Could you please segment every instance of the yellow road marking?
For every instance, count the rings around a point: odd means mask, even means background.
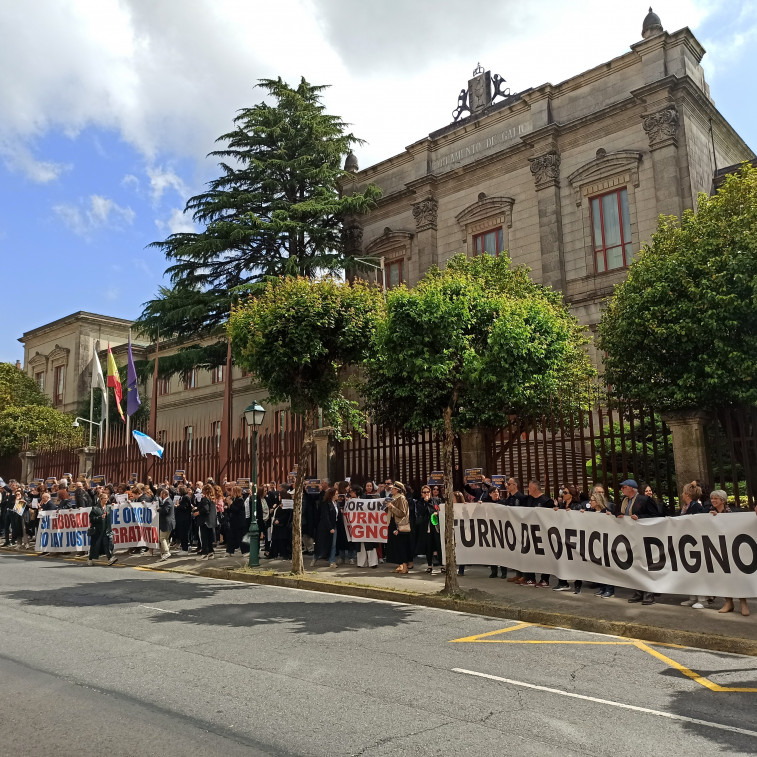
[[[522,622],[509,627],[477,635],[470,636],[452,640],[450,643],[463,642],[476,642],[490,636],[502,634],[528,627],[534,626],[535,624],[526,622]]]
[[[744,692],[753,693],[757,692],[757,688],[737,687],[724,687],[714,682],[666,656],[641,641],[636,641],[635,646],[643,651],[664,662],[671,667],[705,687],[713,691],[720,692]]]
[[[522,622],[506,628],[452,640],[450,643],[528,644],[621,646],[632,646],[658,659],[700,685],[714,692],[730,692],[757,693],[757,688],[721,686],[660,652],[641,640],[635,639],[612,641],[547,640],[531,639],[513,639],[489,638],[529,627],[536,628],[555,628],[534,623]],[[683,645],[649,642],[657,646],[685,649]]]

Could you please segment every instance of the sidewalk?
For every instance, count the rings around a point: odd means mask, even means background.
[[[193,575],[351,595],[461,611],[470,613],[678,645],[757,656],[757,601],[751,601],[752,616],[744,617],[738,612],[723,614],[716,612],[724,603],[718,598],[714,609],[696,610],[679,605],[686,596],[664,595],[652,606],[627,603],[631,590],[618,588],[614,599],[603,599],[594,595],[594,589],[585,581],[581,595],[513,584],[499,578],[489,579],[489,567],[468,565],[465,575],[457,577],[466,599],[454,599],[438,595],[444,587],[444,575],[429,575],[422,563],[407,575],[393,574],[394,565],[381,564],[375,569],[364,569],[347,564],[330,569],[323,560],[310,569],[310,558],[305,556],[306,574],[302,577],[292,577],[290,561],[261,559],[261,568],[248,569],[246,555],[228,556],[220,549],[212,561],[175,555],[165,561],[149,554],[133,555],[118,553],[118,565]],[[72,559],[86,566],[86,558],[52,555],[44,559]],[[15,549],[2,548],[3,552],[19,553]]]

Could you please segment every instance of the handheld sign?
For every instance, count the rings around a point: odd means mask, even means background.
[[[97,476],[92,476],[91,481],[91,486],[104,486],[106,482],[105,475],[95,475]]]
[[[133,486],[137,481],[137,474],[135,473],[130,473],[129,476],[129,485]]]
[[[432,471],[429,475],[427,483],[430,486],[444,486],[444,475],[443,471]]]
[[[295,484],[297,471],[295,466],[294,470],[289,472],[287,479],[287,483],[290,485],[294,485]]]
[[[291,510],[293,509],[294,501],[293,499],[282,499],[281,501],[282,509],[285,510]]]
[[[86,476],[83,474],[79,474],[77,477],[77,482],[80,482],[85,483],[86,481]]]
[[[73,475],[70,473],[64,473],[62,477],[68,479],[69,483],[73,481]]]
[[[45,484],[47,488],[48,489],[52,489],[52,487],[56,482],[57,484],[57,479],[54,477],[49,477],[45,480]]]
[[[482,468],[473,468],[469,469],[465,469],[464,474],[464,479],[466,484],[471,485],[478,485],[482,483],[484,478]]]
[[[236,485],[244,489],[250,489],[251,483],[250,478],[238,478],[236,481]]]
[[[185,473],[187,472],[184,470],[175,470],[174,477],[174,484],[177,484],[181,482],[186,480]]]
[[[507,480],[507,476],[503,474],[493,474],[491,477],[492,485],[501,490],[506,487]]]
[[[305,489],[308,494],[320,494],[320,479],[308,479],[305,485]]]

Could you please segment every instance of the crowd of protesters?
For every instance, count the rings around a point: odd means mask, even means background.
[[[156,502],[159,520],[159,559],[166,560],[173,554],[213,560],[217,547],[230,555],[249,552],[249,532],[253,517],[257,523],[264,559],[292,559],[292,485],[263,484],[253,501],[248,488],[234,483],[207,481],[155,484],[150,477],[145,483],[95,485],[87,481],[72,482],[64,477],[47,489],[41,481],[25,486],[11,479],[6,485],[1,479],[0,545],[27,549],[34,541],[41,511],[90,508],[88,565],[105,557],[110,566],[116,562],[111,527],[112,509],[127,502]],[[396,564],[395,573],[406,574],[417,569],[417,559],[425,560],[425,571],[435,576],[444,572],[439,514],[444,488],[438,484],[422,484],[417,490],[388,478],[378,483],[373,481],[309,482],[303,494],[302,523],[302,554],[309,556],[311,568],[325,560],[331,569],[346,563],[373,570],[381,563]],[[602,485],[596,485],[587,494],[572,484],[560,485],[556,499],[550,498],[537,478],[529,481],[524,493],[516,477],[509,477],[501,490],[488,478],[454,493],[455,502],[480,501],[515,507],[535,507],[640,519],[666,516],[666,510],[649,486],[641,486],[631,478],[621,483],[623,499],[618,505],[611,500]],[[350,541],[343,512],[345,500],[356,498],[381,500],[389,516],[388,541],[380,543]],[[732,513],[725,490],[706,491],[694,480],[682,488],[680,516]],[[550,588],[550,576],[508,570],[507,566],[491,565],[489,578],[500,578],[525,587]],[[694,595],[680,604],[695,609],[714,608],[715,597]],[[553,591],[581,594],[584,582],[575,579],[573,585],[557,576]],[[627,602],[654,605],[656,594],[636,590]],[[615,597],[615,586],[596,583],[594,594],[605,599]],[[733,612],[735,599],[726,597],[719,613]],[[746,598],[739,599],[741,614],[750,614]],[[458,574],[464,575],[466,566],[459,565]]]

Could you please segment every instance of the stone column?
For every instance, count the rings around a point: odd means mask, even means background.
[[[22,464],[20,481],[27,484],[31,482],[35,475],[35,465],[36,451],[24,451],[19,454]]]
[[[461,466],[463,470],[460,474],[463,474],[465,469],[476,468],[483,468],[486,475],[490,475],[491,471],[487,470],[488,460],[488,444],[487,435],[483,427],[475,427],[469,431],[460,435],[461,447]]]
[[[89,479],[93,474],[93,463],[97,448],[93,446],[84,446],[86,447],[76,449],[79,459],[79,463],[78,474],[83,474]]]
[[[333,433],[334,429],[330,426],[314,430],[314,435],[316,450],[316,469],[313,476],[322,479],[327,478],[332,484],[335,480],[336,476],[336,447],[334,442]]]
[[[565,290],[565,274],[560,195],[560,168],[561,158],[559,152],[554,148],[546,152],[529,159],[531,163],[530,169],[534,179],[537,197],[542,267],[542,283],[560,292]]]
[[[707,422],[712,419],[704,412],[695,410],[665,413],[661,417],[671,430],[674,461],[679,492],[685,484],[693,480],[700,481],[708,487],[712,486],[713,480],[712,469],[707,447],[705,430]]]
[[[678,159],[678,146],[677,137],[679,125],[679,112],[674,102],[655,103],[642,117],[643,128],[648,137],[654,177],[656,206],[660,214],[682,216],[680,173]]]
[[[417,253],[415,257],[415,269],[413,277],[405,276],[409,284],[414,284],[420,278],[421,272],[430,266],[439,264],[439,259],[437,247],[437,229],[438,201],[431,193],[413,205],[413,216],[416,222],[417,233],[416,237]]]

